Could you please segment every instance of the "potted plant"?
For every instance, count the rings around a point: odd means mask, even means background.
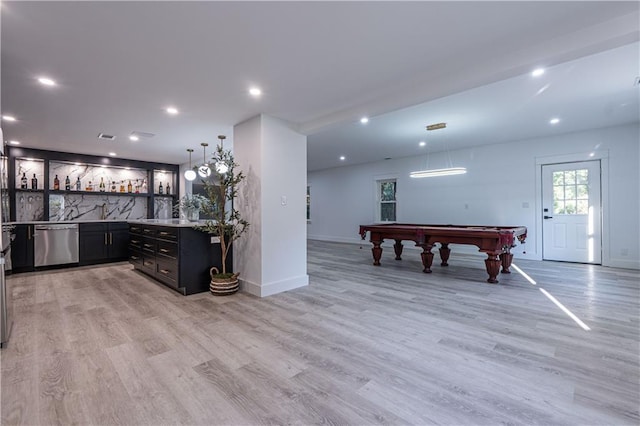
[[[209,204],[209,199],[201,195],[197,194],[185,194],[180,200],[174,207],[174,211],[178,212],[181,210],[187,220],[192,221],[198,221],[200,211],[206,208]]]
[[[210,268],[211,281],[210,290],[214,295],[223,295],[235,293],[239,287],[238,279],[239,273],[227,272],[226,260],[233,243],[247,231],[249,223],[241,217],[240,212],[234,208],[234,201],[238,194],[237,187],[246,177],[242,172],[235,170],[238,166],[231,152],[224,149],[222,143],[217,148],[212,157],[211,168],[214,178],[214,183],[203,181],[204,188],[207,195],[207,203],[201,209],[212,219],[207,219],[204,224],[194,227],[197,229],[215,236],[219,237],[221,250],[221,258],[222,272],[215,267]],[[218,136],[222,142],[225,138],[224,136]]]

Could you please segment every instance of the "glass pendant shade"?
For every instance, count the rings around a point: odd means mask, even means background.
[[[219,161],[215,164],[215,168],[218,174],[226,174],[229,168],[227,164],[223,161]],[[220,141],[220,147],[222,151],[224,147],[224,141],[227,137],[224,135],[218,135],[218,137]]]
[[[184,172],[184,176],[187,181],[191,181],[195,180],[196,176],[196,174],[194,170],[193,169],[191,161],[191,157],[193,150],[194,149],[186,149],[189,153],[189,169]]]
[[[203,178],[208,178],[211,174],[211,170],[206,162],[206,147],[209,145],[206,143],[201,143],[201,146],[203,146],[203,165],[199,166],[198,169],[198,175]]]

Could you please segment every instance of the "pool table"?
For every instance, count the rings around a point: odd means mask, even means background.
[[[439,251],[441,260],[441,266],[448,266],[448,261],[451,251],[448,247],[449,243],[474,245],[478,247],[480,252],[488,253],[485,262],[489,283],[498,283],[497,276],[502,265],[502,273],[509,273],[513,255],[510,251],[517,241],[524,244],[528,230],[523,226],[480,226],[458,225],[436,225],[391,223],[384,224],[360,225],[360,235],[364,241],[367,231],[370,235],[370,241],[373,245],[372,251],[374,260],[374,265],[379,266],[382,252],[381,244],[386,238],[395,240],[394,248],[397,261],[401,259],[403,247],[401,242],[405,240],[414,241],[417,246],[423,249],[421,255],[425,273],[430,273],[434,255],[431,251],[435,243],[440,243]]]

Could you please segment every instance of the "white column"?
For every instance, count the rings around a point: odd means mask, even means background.
[[[306,137],[293,130],[286,122],[265,115],[261,115],[234,126],[234,157],[247,178],[240,188],[236,206],[243,216],[250,224],[249,231],[233,244],[234,272],[240,272],[241,290],[262,297],[308,285],[306,246]]]

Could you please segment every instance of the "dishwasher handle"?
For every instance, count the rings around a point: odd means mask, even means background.
[[[61,230],[78,229],[78,225],[76,224],[71,224],[69,225],[36,225],[35,228],[36,231],[41,230]]]

